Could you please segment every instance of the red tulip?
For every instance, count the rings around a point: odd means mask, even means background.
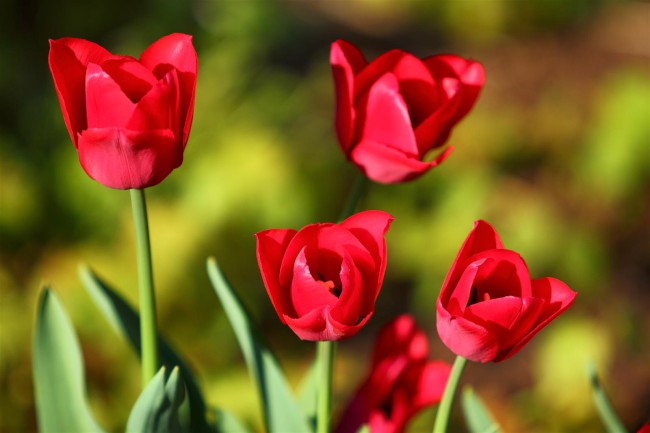
[[[192,44],[192,36],[173,33],[156,41],[144,51],[138,60],[128,56],[114,55],[95,43],[83,39],[65,38],[50,41],[49,65],[67,128],[78,153],[82,167],[91,178],[108,187],[119,189],[142,188],[158,184],[174,169],[181,165],[192,121],[197,73],[197,56]]]
[[[332,43],[330,57],[336,91],[336,129],[339,142],[346,157],[356,164],[367,177],[380,183],[393,183],[407,181],[420,176],[443,161],[450,152],[450,147],[429,162],[423,161],[428,152],[444,145],[452,129],[472,108],[483,86],[485,79],[483,68],[480,63],[453,55],[436,55],[421,60],[408,53],[398,50],[389,51],[369,63],[355,46],[342,40]]]
[[[514,355],[537,333],[572,304],[577,293],[573,291],[563,282],[549,277],[531,280],[526,263],[517,253],[505,249],[495,230],[486,222],[478,220],[461,248],[445,280],[437,302],[437,327],[440,338],[450,350],[458,355],[477,362],[502,361]]]
[[[410,315],[402,315],[382,328],[376,341],[369,374],[357,391],[345,411],[336,430],[337,433],[356,433],[363,424],[368,424],[372,433],[394,433],[403,431],[408,421],[421,410],[440,401],[452,367],[447,363],[440,361],[427,361],[429,350],[427,336],[417,325]]]
[[[367,321],[374,311],[374,304],[382,283],[386,266],[386,247],[384,237],[393,218],[387,213],[380,211],[366,211],[351,216],[340,224],[327,223],[307,225],[299,231],[284,229],[267,230],[257,233],[257,258],[263,280],[272,303],[281,321],[289,326],[301,339],[314,341],[337,340],[354,335]]]

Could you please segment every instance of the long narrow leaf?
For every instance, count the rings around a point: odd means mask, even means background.
[[[462,398],[462,405],[463,411],[468,428],[471,433],[497,433],[501,431],[500,427],[483,403],[482,399],[474,392],[473,388],[469,387],[464,387]]]
[[[602,386],[597,374],[596,369],[593,363],[589,363],[587,367],[587,374],[591,384],[592,396],[600,417],[608,433],[625,433],[626,429],[618,417],[607,396]]]
[[[157,374],[155,375],[141,394],[132,409],[127,424],[126,433],[164,433],[189,432],[188,420],[183,416],[187,414],[187,403],[185,386],[179,373],[179,369],[175,367],[167,377],[165,367],[161,367]]]
[[[39,302],[36,327],[33,343],[33,371],[39,432],[63,432],[74,433],[99,432],[103,431],[94,419],[87,404],[83,362],[78,341],[69,318],[56,295],[46,287],[42,290]]]
[[[310,432],[311,428],[304,417],[283,373],[272,353],[261,340],[241,302],[219,269],[215,260],[210,258],[207,264],[208,273],[213,286],[236,335],[249,370],[258,388],[262,403],[267,432]]]
[[[140,357],[140,328],[139,315],[127,302],[87,267],[82,265],[79,269],[81,281],[103,314],[114,328],[118,334],[125,336],[135,351]],[[169,366],[179,366],[180,374],[187,390],[190,409],[191,431],[196,432],[207,432],[212,431],[206,420],[206,404],[191,369],[166,341],[159,334],[158,339],[159,354],[162,364]]]

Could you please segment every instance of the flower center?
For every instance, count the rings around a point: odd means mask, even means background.
[[[479,293],[479,289],[475,286],[472,286],[466,307],[468,307],[472,305],[481,302],[488,301],[492,298],[489,293],[483,290],[482,293]]]
[[[320,272],[316,271],[316,278],[319,283],[327,290],[335,296],[339,298],[342,292],[342,288],[333,281],[322,275]]]

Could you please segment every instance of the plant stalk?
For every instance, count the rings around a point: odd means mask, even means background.
[[[317,420],[316,433],[329,433],[330,429],[331,403],[332,377],[335,346],[334,341],[319,341],[317,344],[317,360],[319,367],[319,384],[318,393]]]
[[[442,399],[439,405],[433,429],[433,433],[446,433],[450,414],[456,390],[458,386],[459,380],[467,360],[461,356],[457,356],[455,360],[447,383],[443,395]]]
[[[150,242],[146,203],[144,189],[130,189],[136,238],[139,288],[140,318],[141,355],[142,379],[143,389],[158,371],[158,355],[155,299]]]

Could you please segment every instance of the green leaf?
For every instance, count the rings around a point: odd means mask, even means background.
[[[133,407],[128,420],[126,428],[126,433],[161,433],[184,432],[188,431],[188,422],[189,410],[185,387],[176,366],[167,378],[165,366],[155,375],[141,394]]]
[[[78,341],[69,318],[56,295],[46,287],[41,291],[37,315],[37,320],[33,343],[33,373],[35,389],[36,406],[39,431],[46,432],[65,432],[74,433],[99,432],[103,431],[93,418],[86,401],[86,396],[83,361]]]
[[[139,357],[140,355],[140,323],[138,313],[120,296],[86,266],[80,266],[79,270],[81,281],[101,311],[118,334],[125,336]],[[187,389],[190,411],[191,432],[207,432],[212,431],[206,420],[206,404],[193,373],[189,367],[167,342],[159,334],[158,339],[159,354],[161,363],[168,366],[178,366],[184,383]]]
[[[222,409],[214,409],[212,410],[215,421],[213,423],[215,431],[223,433],[250,433],[250,430],[243,425],[234,415],[229,412]]]
[[[474,391],[470,386],[464,388],[461,402],[463,411],[468,428],[471,433],[494,433],[501,432],[501,428],[490,413],[478,395]]]
[[[587,374],[591,384],[592,392],[592,396],[600,417],[608,433],[625,433],[626,429],[618,417],[607,396],[603,388],[599,379],[593,362],[590,362],[587,366]]]
[[[208,273],[215,291],[221,302],[238,340],[249,371],[255,382],[262,402],[266,431],[271,432],[308,432],[312,430],[304,417],[283,373],[272,353],[261,340],[241,302],[224,277],[217,265],[215,259],[209,258],[207,265]]]
[[[298,402],[302,411],[303,415],[314,431],[315,429],[317,417],[318,389],[319,384],[318,377],[318,362],[315,358],[309,369],[305,374],[298,388]]]

